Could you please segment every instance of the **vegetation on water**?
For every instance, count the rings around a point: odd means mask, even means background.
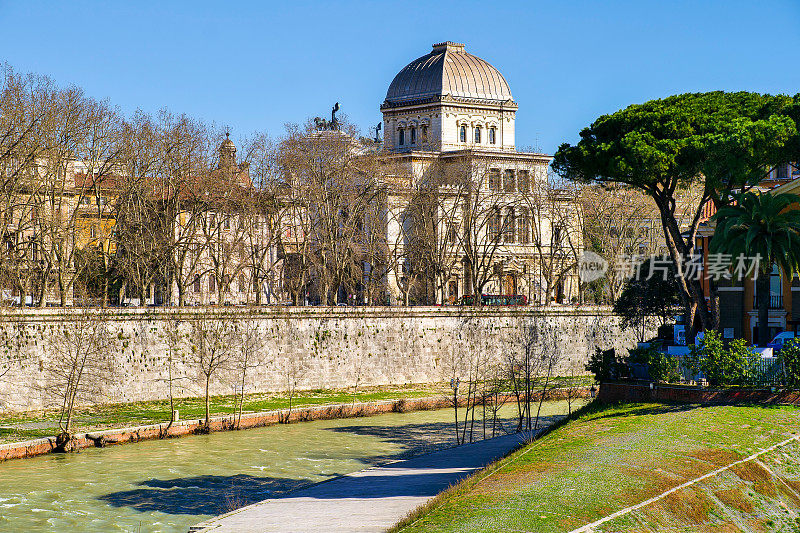
[[[448,491],[395,527],[394,531],[412,532],[479,531],[534,531],[545,533],[570,531],[655,496],[667,490],[794,436],[800,421],[800,409],[792,406],[711,406],[644,404],[613,406],[592,403],[575,418]],[[795,517],[800,510],[799,484],[795,478],[800,459],[800,445],[796,442],[759,457],[759,461],[744,463],[688,489],[682,490],[601,527],[597,531],[647,531],[677,528],[681,531],[720,531],[730,522],[753,525],[771,520],[776,531],[796,531]]]

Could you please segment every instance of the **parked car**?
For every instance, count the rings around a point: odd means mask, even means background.
[[[482,305],[487,306],[520,306],[527,305],[527,297],[523,295],[499,295],[483,294],[481,297]],[[475,299],[473,295],[467,295],[460,297],[458,305],[465,306],[469,306],[474,305]]]
[[[775,338],[767,344],[767,348],[773,348],[773,354],[776,355],[780,352],[784,344],[795,337],[795,333],[788,331],[784,331],[775,336]]]

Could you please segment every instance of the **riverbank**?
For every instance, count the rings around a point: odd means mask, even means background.
[[[506,455],[521,445],[529,435],[517,433],[483,440],[360,471],[293,492],[278,498],[266,500],[198,524],[188,529],[192,533],[257,533],[267,531],[274,533],[290,533],[298,531],[313,531],[329,533],[346,533],[356,530],[365,533],[378,533],[386,531],[407,514],[467,476]]]
[[[183,438],[147,440],[137,444],[84,449],[77,453],[51,454],[0,463],[0,531],[103,533],[141,531],[158,531],[162,533],[186,533],[190,526],[242,507],[375,466],[384,465],[453,447],[456,443],[452,408],[383,414],[369,417],[322,420],[249,429],[245,431],[223,431]],[[496,435],[513,433],[517,425],[515,404],[507,404],[500,411]],[[566,400],[543,403],[540,425],[546,425],[569,411]],[[475,438],[483,438],[482,424],[476,423]],[[485,435],[490,438],[493,433],[491,425]]]
[[[93,431],[75,434],[66,451],[76,451],[88,448],[139,442],[149,440],[180,437],[206,432],[240,430],[293,422],[374,416],[380,414],[394,412],[398,413],[445,408],[453,404],[445,394],[426,397],[406,397],[394,399],[344,403],[315,406],[295,406],[291,409],[277,409],[268,411],[244,413],[239,417],[235,413],[212,417],[207,428],[202,418]],[[0,444],[0,461],[38,456],[54,452],[58,448],[55,435],[42,438]],[[560,389],[553,389],[545,396],[546,400],[562,399],[567,392]],[[569,390],[573,398],[588,397],[591,390],[584,388]],[[500,400],[504,403],[512,403],[513,397],[509,395]]]
[[[742,525],[744,531],[760,531],[771,524],[770,530],[785,531],[796,529],[795,517],[800,513],[795,466],[800,459],[800,448],[795,431],[800,421],[800,409],[793,406],[673,405],[656,403],[617,405],[595,403],[580,416],[461,483],[393,529],[404,532],[486,531],[535,531],[545,533],[658,530],[671,528],[683,531],[723,531],[732,523]]]

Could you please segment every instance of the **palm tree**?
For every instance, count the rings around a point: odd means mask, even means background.
[[[769,281],[773,266],[777,264],[788,279],[796,273],[800,272],[800,207],[788,209],[793,204],[800,204],[800,196],[792,194],[779,194],[747,192],[738,196],[735,204],[723,208],[713,217],[717,224],[710,246],[710,252],[730,254],[734,261],[741,256],[750,258],[759,257],[759,271],[757,272],[756,289],[758,312],[758,338],[760,343],[766,343],[768,333]]]

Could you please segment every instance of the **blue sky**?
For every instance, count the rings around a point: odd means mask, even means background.
[[[676,93],[722,89],[794,94],[800,91],[800,0],[765,2],[711,1],[481,2],[307,2],[201,2],[49,2],[0,0],[0,59],[20,71],[47,74],[63,85],[77,84],[93,97],[108,99],[128,114],[137,108],[152,112],[162,107],[230,127],[233,139],[257,130],[280,136],[286,122],[303,122],[308,116],[327,115],[334,101],[363,131],[380,120],[379,106],[394,75],[410,61],[429,52],[431,43],[449,40],[467,43],[467,50],[491,62],[506,76],[519,107],[517,122],[517,146],[537,145],[551,154],[562,141],[574,142],[581,128],[600,115],[631,104]]]

